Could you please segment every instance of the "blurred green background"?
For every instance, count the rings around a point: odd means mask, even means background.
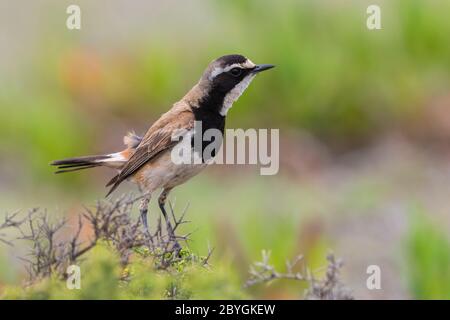
[[[285,259],[303,252],[311,268],[323,266],[329,249],[345,261],[343,280],[357,298],[450,298],[450,217],[449,213],[450,145],[450,2],[445,0],[343,1],[326,0],[178,1],[75,1],[82,9],[82,30],[70,30],[65,27],[66,8],[74,1],[0,1],[0,214],[35,206],[44,207],[57,214],[73,215],[105,194],[104,184],[113,173],[105,169],[55,176],[48,164],[51,160],[72,156],[117,151],[124,133],[133,129],[140,134],[192,86],[210,61],[224,54],[241,53],[256,63],[276,63],[277,68],[257,78],[228,115],[227,128],[280,128],[280,173],[275,176],[260,176],[256,166],[215,166],[170,194],[179,209],[190,202],[188,231],[195,231],[190,245],[193,250],[205,253],[209,243],[216,248],[212,263],[227,260],[237,277],[244,281],[250,263],[260,257],[261,249],[271,250],[274,265],[283,267]],[[20,282],[24,273],[11,248],[0,246],[0,291],[4,284]],[[298,298],[301,293],[297,285],[283,281],[251,289],[248,294],[256,298]],[[366,29],[366,8],[376,2],[382,9],[382,30]],[[368,290],[366,286],[366,267],[374,263],[382,269],[382,290]],[[132,185],[123,185],[119,192],[134,190]],[[155,218],[159,213],[154,203],[150,212]]]

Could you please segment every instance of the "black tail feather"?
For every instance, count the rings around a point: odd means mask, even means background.
[[[79,165],[86,164],[91,164],[99,160],[103,160],[111,157],[108,155],[97,155],[95,156],[84,156],[80,157],[68,158],[60,160],[56,160],[50,163],[50,165],[56,166],[65,165],[70,165],[81,164]]]
[[[100,155],[96,156],[89,156],[70,158],[59,160],[54,161],[49,164],[53,166],[57,166],[57,171],[55,171],[55,174],[70,172],[101,166],[102,164],[100,160],[104,160],[112,157],[109,155]],[[106,196],[110,194],[117,188],[118,184],[117,185],[118,176],[115,176],[110,180],[106,186],[112,186],[107,195]]]
[[[76,171],[91,168],[101,166],[100,164],[92,164],[88,165],[75,167],[58,167],[58,170],[54,172],[56,173],[54,174],[58,174],[63,173]]]
[[[72,168],[76,167],[80,167],[94,165],[94,163],[83,163],[81,164],[76,164],[66,165],[62,165],[58,166],[58,169]]]
[[[75,171],[85,169],[96,167],[102,165],[97,161],[110,158],[110,155],[99,155],[95,156],[87,156],[71,158],[64,159],[51,162],[50,165],[54,166],[58,166],[58,170],[54,173],[62,173]]]

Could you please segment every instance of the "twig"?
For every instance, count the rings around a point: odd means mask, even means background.
[[[18,219],[18,212],[11,215],[6,215],[4,221],[0,226],[0,231],[9,228],[17,230],[19,234],[18,240],[24,240],[30,244],[27,258],[21,258],[27,264],[26,268],[32,280],[48,276],[55,272],[65,278],[66,268],[71,264],[77,263],[81,257],[95,247],[100,240],[107,242],[115,248],[120,255],[122,265],[126,265],[134,249],[145,246],[159,262],[155,264],[158,269],[166,269],[172,265],[180,259],[179,254],[180,249],[177,245],[176,239],[187,241],[189,235],[170,237],[163,230],[160,217],[158,221],[157,228],[149,240],[141,225],[141,220],[132,218],[131,212],[134,204],[143,197],[124,196],[111,201],[97,201],[94,208],[84,208],[84,212],[79,216],[77,226],[74,233],[69,238],[61,236],[62,230],[69,226],[65,218],[51,222],[45,210],[33,209],[22,219]],[[180,218],[176,218],[172,205],[170,205],[172,216],[174,220],[174,231],[180,225],[186,223],[184,219],[188,207],[183,210]],[[87,227],[93,230],[93,236],[88,241],[83,243],[80,238],[82,230]],[[13,241],[5,239],[3,233],[0,233],[0,242],[12,245]]]
[[[305,299],[334,300],[348,300],[353,298],[349,290],[341,283],[339,276],[339,271],[343,264],[341,259],[337,260],[331,252],[327,257],[328,264],[325,278],[321,280],[316,280],[310,271],[305,266],[303,256],[299,255],[292,260],[286,262],[286,272],[282,273],[277,271],[274,266],[269,263],[270,257],[270,251],[262,250],[262,261],[253,263],[250,267],[249,271],[250,277],[245,283],[245,287],[253,286],[262,283],[267,283],[277,279],[287,279],[306,282],[310,285],[305,294]],[[295,267],[299,266],[302,261],[303,268],[302,272],[294,272]]]

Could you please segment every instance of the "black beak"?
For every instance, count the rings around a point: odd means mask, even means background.
[[[272,68],[276,66],[275,65],[267,64],[259,64],[261,65],[256,65],[256,67],[251,71],[254,73],[258,73]]]

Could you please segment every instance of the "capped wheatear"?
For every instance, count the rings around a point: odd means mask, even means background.
[[[67,172],[101,166],[113,168],[118,170],[118,174],[109,181],[107,186],[111,186],[108,195],[112,192],[125,180],[130,180],[136,183],[144,194],[140,204],[140,211],[144,228],[148,233],[147,214],[148,206],[152,193],[159,189],[163,189],[158,199],[159,206],[166,222],[169,235],[173,236],[171,224],[165,209],[165,202],[170,191],[175,187],[185,182],[205,168],[206,162],[187,164],[176,164],[171,158],[171,151],[179,141],[172,138],[174,133],[180,130],[184,130],[193,134],[195,121],[201,121],[203,132],[209,129],[218,129],[223,135],[225,124],[225,119],[228,111],[258,73],[275,67],[267,64],[257,65],[242,55],[233,54],[223,56],[211,62],[196,85],[179,101],[175,103],[169,111],[164,114],[151,126],[143,137],[130,134],[123,138],[127,148],[119,152],[102,155],[78,157],[54,161],[50,164],[58,167],[57,173]]]

